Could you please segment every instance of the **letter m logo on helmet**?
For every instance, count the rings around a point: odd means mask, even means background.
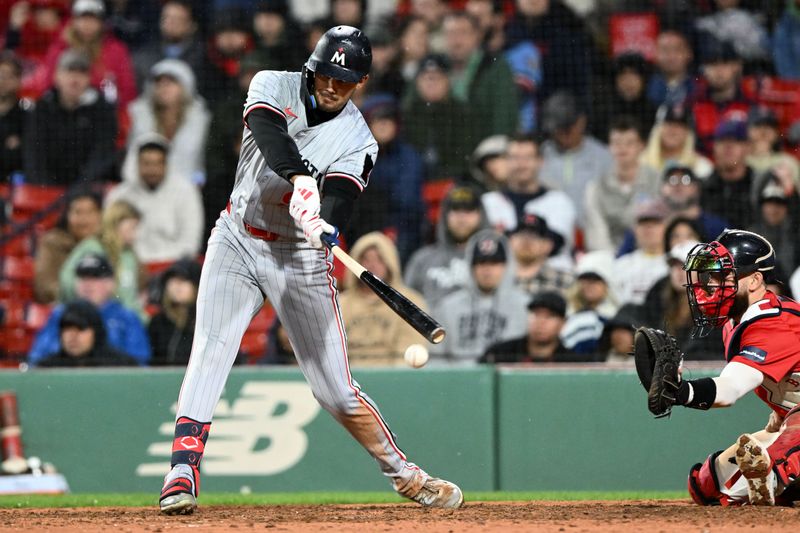
[[[345,59],[344,48],[340,47],[334,53],[329,62],[340,64],[338,65],[345,66]]]

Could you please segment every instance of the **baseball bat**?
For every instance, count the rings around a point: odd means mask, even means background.
[[[403,295],[364,267],[342,249],[334,235],[323,233],[321,239],[334,255],[339,260],[377,295],[400,317],[433,344],[441,343],[445,339],[446,331],[438,322]]]

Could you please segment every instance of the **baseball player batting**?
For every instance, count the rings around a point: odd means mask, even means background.
[[[763,505],[790,504],[800,498],[797,480],[800,468],[800,303],[769,291],[766,284],[772,281],[776,260],[772,245],[760,235],[743,230],[726,230],[715,241],[696,245],[686,258],[687,292],[698,335],[722,326],[726,364],[719,377],[681,380],[680,364],[682,357],[673,339],[658,331],[642,327],[636,334],[635,353],[638,371],[647,343],[655,353],[652,380],[649,390],[649,409],[658,416],[667,415],[674,404],[702,410],[733,405],[740,398],[752,391],[772,409],[770,419],[764,429],[751,434],[744,434],[728,449],[715,452],[703,462],[692,466],[688,479],[688,489],[693,500],[700,505]]]
[[[344,330],[332,270],[332,256],[321,241],[322,232],[335,235],[348,221],[354,202],[365,187],[377,156],[378,147],[359,111],[349,99],[367,80],[372,58],[370,42],[360,29],[341,25],[325,32],[301,72],[260,71],[251,81],[243,114],[245,127],[234,187],[227,210],[223,211],[209,240],[198,292],[196,328],[191,356],[179,396],[170,472],[166,475],[159,506],[164,514],[188,514],[194,511],[200,484],[199,469],[213,414],[247,326],[267,297],[287,331],[302,371],[319,403],[373,456],[398,493],[425,506],[455,508],[463,505],[462,491],[452,482],[433,477],[406,458],[375,404],[350,375]]]

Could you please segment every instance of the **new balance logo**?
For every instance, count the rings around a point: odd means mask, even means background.
[[[342,66],[345,66],[345,59],[344,50],[343,48],[339,48],[333,55],[330,61],[330,62],[335,63],[337,63]]]

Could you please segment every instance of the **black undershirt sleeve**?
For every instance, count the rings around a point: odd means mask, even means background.
[[[253,110],[245,116],[245,121],[250,130],[257,145],[264,157],[267,164],[274,172],[288,181],[295,175],[308,175],[309,173],[304,164],[294,141],[289,135],[286,120],[276,113],[266,109],[261,108]]]
[[[322,219],[338,228],[340,232],[346,229],[352,214],[355,201],[360,194],[360,190],[354,183],[347,179],[334,179],[327,179],[323,185],[320,215]]]

